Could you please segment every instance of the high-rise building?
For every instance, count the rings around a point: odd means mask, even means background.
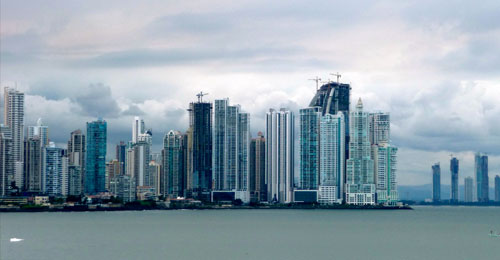
[[[278,111],[271,109],[266,113],[266,169],[268,196],[268,201],[280,203],[289,203],[293,201],[294,166],[294,117],[293,111],[283,108]]]
[[[114,159],[106,163],[106,190],[110,190],[110,180],[121,174],[121,166],[120,162],[116,159]]]
[[[150,144],[146,141],[141,140],[133,144],[133,164],[134,166],[133,171],[133,175],[136,181],[137,186],[149,186],[149,167],[151,148]]]
[[[345,84],[336,82],[329,82],[329,83],[322,85],[317,91],[314,97],[310,102],[309,107],[321,107],[322,115],[328,114],[335,115],[339,112],[343,112],[346,119],[349,115],[350,105],[350,92],[351,88],[349,84]],[[348,122],[348,120],[345,121]]]
[[[84,192],[85,172],[86,148],[87,150],[86,138],[85,134],[79,129],[71,132],[69,141],[68,142],[68,153],[69,173],[68,171],[70,185],[69,186],[69,190],[70,195],[77,196]],[[76,183],[76,179],[75,178],[79,177],[80,179],[79,184]],[[80,192],[79,194],[75,194],[75,192]]]
[[[68,196],[69,194],[69,187],[70,183],[69,182],[70,178],[69,173],[69,160],[68,156],[67,151],[68,150],[64,149],[62,151],[62,158],[61,156],[62,166],[61,185],[61,195],[64,196]]]
[[[171,130],[165,135],[163,143],[163,165],[164,177],[162,182],[163,190],[162,196],[166,197],[175,198],[184,196],[184,180],[185,176],[184,153],[184,135],[178,131]]]
[[[229,99],[215,100],[214,105],[212,148],[213,148],[212,171],[215,191],[235,191],[248,192],[249,150],[249,144],[250,140],[249,133],[249,114],[240,112],[240,106],[229,106]],[[242,196],[246,199],[250,196]],[[240,196],[235,196],[241,199]]]
[[[84,186],[86,194],[96,194],[105,191],[105,182],[106,159],[107,137],[107,123],[102,119],[98,119],[97,121],[89,122],[87,124],[87,140],[85,176],[85,184]]]
[[[318,201],[322,204],[342,203],[343,199],[343,191],[345,171],[345,153],[346,149],[345,138],[345,118],[343,113],[341,111],[335,115],[327,114],[321,117],[320,126],[320,152],[319,156],[320,160],[319,167],[319,186]]]
[[[119,198],[125,203],[131,202],[136,200],[136,185],[135,180],[132,176],[126,175],[119,175],[117,176],[116,176],[110,180],[110,192],[114,194],[115,194],[115,196]]]
[[[134,120],[132,128],[132,143],[136,143],[138,141],[139,135],[145,133],[145,125],[143,120],[139,117],[135,117]]]
[[[474,181],[472,177],[466,177],[464,180],[464,202],[469,203],[473,202],[474,200]]]
[[[368,121],[369,121],[369,137],[371,145],[377,145],[390,142],[390,117],[389,113],[379,112],[374,113],[370,113]]]
[[[308,108],[300,109],[300,136],[299,140],[300,146],[300,186],[302,190],[317,190],[319,185],[320,165],[320,123],[322,116],[322,107],[310,107]]]
[[[24,145],[24,186],[26,191],[30,192],[39,193],[43,193],[42,178],[42,155],[44,150],[45,145],[41,145],[41,140],[38,135],[34,135],[34,136],[25,140]]]
[[[12,140],[12,159],[14,167],[12,172],[8,173],[9,182],[14,181],[16,182],[16,186],[22,189],[24,184],[23,163],[24,131],[24,93],[12,88],[4,87],[4,123],[10,130],[10,137]]]
[[[360,205],[371,205],[375,204],[375,193],[374,162],[371,157],[371,147],[369,139],[369,134],[368,113],[363,111],[363,105],[361,99],[359,99],[355,111],[351,112],[350,125],[349,160],[347,160],[346,173],[346,200],[347,204]]]
[[[266,166],[265,162],[266,142],[265,138],[262,132],[258,132],[257,137],[251,140],[250,151],[250,164],[249,181],[250,199],[254,202],[267,201],[267,191],[265,175]]]
[[[497,174],[494,180],[495,180],[495,202],[500,202],[500,176],[498,175]]]
[[[120,141],[120,143],[116,145],[116,160],[119,162],[120,166],[120,174],[125,174],[126,164],[126,144],[122,141]]]
[[[49,145],[44,148],[43,159],[42,158],[43,164],[42,182],[43,184],[43,192],[50,196],[55,196],[62,195],[63,159],[63,149],[56,147],[54,143],[51,142]]]
[[[441,164],[437,163],[432,166],[433,190],[432,188],[432,198],[433,202],[440,202],[441,200],[441,174],[440,165]]]
[[[392,205],[396,205],[399,199],[398,195],[396,178],[397,176],[397,153],[398,149],[388,143],[382,143],[378,145],[372,146],[372,148],[375,147],[373,160],[377,162],[375,163],[376,171],[376,178],[377,198],[377,202],[381,204]]]
[[[474,169],[475,183],[477,198],[476,196],[478,202],[489,202],[489,193],[488,160],[488,156],[480,153],[475,153],[475,165]]]
[[[453,203],[458,203],[459,197],[459,188],[458,190],[459,182],[459,161],[457,158],[453,157],[450,161],[451,182],[451,193],[450,202]]]
[[[2,127],[0,124],[0,197],[9,195],[9,187],[10,185],[8,176],[13,172],[14,163],[13,165],[12,146],[12,139],[10,138],[10,134],[2,132]]]
[[[38,136],[41,141],[41,145],[46,147],[49,143],[49,131],[48,126],[43,125],[42,119],[40,117],[37,121],[37,125],[35,126],[30,126],[27,128],[27,132],[26,139],[35,138],[33,137]]]
[[[153,187],[155,192],[155,195],[158,196],[160,195],[160,187],[161,169],[161,165],[152,159],[149,163],[149,171],[148,175],[149,179],[147,181],[148,186]]]
[[[188,137],[187,144],[187,196],[196,198],[207,201],[210,200],[212,187],[212,103],[204,102],[200,99],[196,102],[190,103],[189,112],[189,128],[187,132]]]

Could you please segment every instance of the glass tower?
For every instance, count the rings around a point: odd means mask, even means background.
[[[453,203],[457,203],[458,201],[459,195],[458,191],[459,181],[459,160],[456,158],[452,158],[450,161],[451,182],[451,195],[450,202]]]
[[[317,190],[319,185],[320,165],[320,123],[322,115],[321,107],[312,107],[308,108],[300,109],[300,188],[306,190]]]
[[[441,199],[441,174],[440,165],[441,164],[437,163],[432,166],[433,190],[432,188],[432,198],[433,202],[439,202]]]
[[[488,167],[488,156],[480,153],[475,153],[475,165],[474,169],[475,173],[475,180],[477,199],[478,202],[489,202],[489,190]]]
[[[85,176],[85,181],[84,185],[86,194],[96,194],[101,192],[105,192],[105,187],[106,155],[107,133],[107,123],[102,119],[98,119],[97,121],[89,122],[87,124],[87,140]]]

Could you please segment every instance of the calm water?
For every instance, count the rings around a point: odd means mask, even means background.
[[[487,236],[491,228],[500,232],[500,208],[435,207],[420,207],[412,211],[364,211],[288,210],[163,211],[120,212],[23,213],[0,214],[0,255],[2,260],[13,259],[320,259],[500,259],[500,239]],[[8,241],[11,237],[24,238],[22,242],[12,243]]]

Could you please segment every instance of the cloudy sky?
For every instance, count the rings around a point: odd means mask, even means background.
[[[264,113],[271,107],[287,106],[295,110],[307,106],[315,91],[315,84],[307,79],[318,76],[325,80],[333,79],[330,73],[341,72],[343,81],[352,84],[351,103],[361,97],[367,110],[391,112],[392,119],[392,142],[399,147],[399,182],[405,186],[431,183],[430,168],[434,162],[442,162],[443,183],[449,183],[449,158],[452,153],[460,159],[461,177],[473,175],[473,155],[476,150],[490,155],[490,178],[500,170],[500,1],[211,1],[32,1],[28,4],[5,0],[1,2],[0,86],[16,86],[26,92],[26,125],[33,125],[40,116],[50,128],[50,139],[64,146],[72,130],[85,127],[85,123],[101,116],[107,120],[109,147],[120,140],[130,140],[133,115],[141,116],[154,134],[155,149],[159,149],[164,133],[171,129],[186,130],[188,122],[187,107],[199,91],[209,92],[208,99],[229,97],[231,102],[251,113],[253,134],[264,129]]]

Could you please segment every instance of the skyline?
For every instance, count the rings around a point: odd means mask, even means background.
[[[49,127],[51,139],[59,145],[66,143],[72,130],[85,129],[85,124],[101,116],[109,123],[108,152],[121,140],[126,141],[131,138],[130,123],[135,115],[141,116],[153,131],[154,150],[158,152],[164,135],[170,130],[186,131],[189,104],[200,90],[210,93],[208,100],[228,97],[252,115],[252,137],[265,128],[265,112],[279,99],[296,114],[314,95],[315,83],[307,80],[316,76],[334,79],[330,74],[339,71],[342,75],[341,81],[350,82],[353,88],[351,104],[360,97],[368,111],[383,110],[391,113],[393,144],[398,147],[399,185],[414,185],[431,183],[431,165],[438,161],[443,165],[442,184],[449,184],[448,160],[451,153],[460,160],[460,186],[464,177],[473,175],[474,152],[488,152],[490,163],[490,177],[500,172],[500,124],[494,119],[500,114],[498,77],[500,52],[495,47],[500,40],[497,33],[500,25],[494,15],[499,3],[461,4],[458,10],[470,10],[464,19],[445,9],[453,9],[454,3],[370,3],[361,11],[356,5],[319,3],[313,8],[294,2],[289,5],[256,3],[200,5],[186,3],[172,7],[160,5],[139,8],[131,3],[124,3],[120,8],[108,3],[85,8],[76,3],[57,3],[66,13],[44,17],[40,13],[51,13],[50,5],[30,6],[2,1],[1,86],[17,87],[26,93],[26,126],[35,125],[40,116]],[[330,16],[337,8],[345,12],[337,16]],[[285,30],[290,26],[295,27],[294,36]],[[248,100],[249,94],[254,94],[257,100]]]

